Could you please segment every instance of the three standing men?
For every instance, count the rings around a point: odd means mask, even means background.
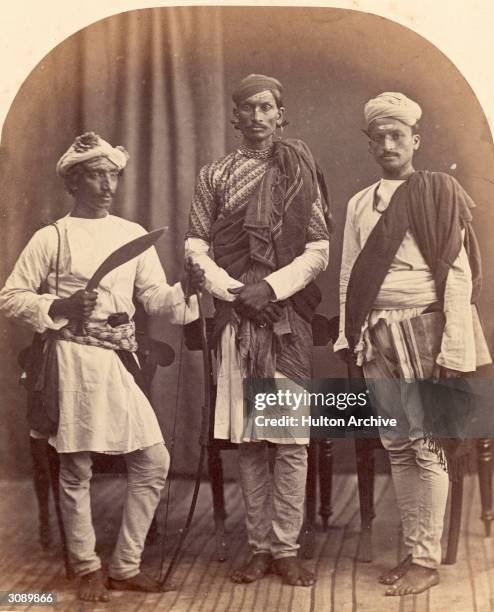
[[[274,570],[289,584],[310,586],[315,577],[299,564],[297,541],[303,520],[307,461],[308,432],[298,439],[290,429],[278,428],[273,436],[255,428],[253,418],[244,418],[243,383],[245,379],[266,379],[284,378],[292,381],[310,378],[312,345],[311,319],[321,297],[313,281],[328,264],[329,236],[326,220],[328,212],[324,185],[320,189],[318,169],[308,148],[302,141],[276,139],[275,132],[285,124],[281,82],[265,75],[252,74],[243,79],[233,93],[235,129],[241,131],[242,143],[235,151],[201,169],[195,190],[186,240],[186,253],[205,270],[205,287],[215,297],[214,339],[219,361],[214,436],[239,443],[241,482],[245,503],[248,540],[253,555],[247,564],[233,573],[232,579],[237,582],[251,582]],[[267,442],[274,442],[276,455],[272,485],[269,470]]]
[[[290,584],[309,586],[315,578],[297,562],[297,539],[303,519],[308,437],[295,438],[288,428],[281,437],[265,438],[244,415],[242,384],[245,378],[311,378],[311,318],[320,298],[312,281],[328,264],[327,204],[313,157],[303,141],[274,139],[276,129],[284,124],[281,83],[271,77],[252,75],[242,80],[233,95],[236,128],[242,133],[242,145],[234,152],[201,169],[194,196],[186,245],[187,252],[206,272],[206,287],[216,299],[215,330],[219,360],[215,436],[240,443],[240,465],[252,559],[232,575],[236,582],[252,582],[274,569]],[[171,313],[176,323],[189,322],[196,314],[186,308],[181,285],[169,286],[153,249],[105,277],[96,296],[83,290],[96,267],[111,252],[144,231],[137,225],[107,214],[128,156],[91,133],[79,137],[56,166],[75,202],[71,215],[56,222],[60,236],[60,257],[54,227],[38,231],[21,255],[0,296],[0,309],[35,330],[55,335],[59,377],[60,426],[51,441],[61,456],[61,503],[72,562],[81,579],[80,597],[89,601],[107,600],[89,511],[90,451],[125,453],[129,472],[128,492],[120,534],[109,571],[113,588],[156,590],[154,581],[140,573],[139,566],[145,537],[165,480],[169,460],[156,418],[148,402],[116,351],[135,348],[131,324],[114,327],[107,321],[117,312],[133,317],[132,292],[151,314]],[[416,393],[403,394],[397,375],[398,366],[389,335],[374,333],[380,321],[388,325],[416,317],[438,303],[446,318],[434,376],[448,378],[475,370],[479,364],[474,339],[476,321],[471,306],[478,294],[475,242],[462,243],[471,233],[470,199],[452,177],[438,173],[415,172],[412,158],[419,145],[420,106],[401,94],[385,93],[368,102],[365,109],[370,150],[383,172],[383,179],[354,196],[349,203],[345,228],[340,291],[342,328],[335,350],[349,347],[365,375],[379,414],[397,417],[409,424],[409,435],[403,438],[382,430],[382,442],[389,452],[408,556],[381,579],[391,596],[419,593],[439,582],[440,541],[449,482],[437,455],[429,450],[422,434],[425,405]],[[272,506],[266,442],[271,441],[276,447]],[[71,325],[82,317],[89,319],[88,336],[79,337]],[[199,287],[203,280],[196,264],[192,284]],[[382,379],[398,382],[395,386],[378,384]],[[39,295],[38,289],[46,280],[48,291]]]
[[[57,171],[75,202],[69,215],[36,232],[20,256],[0,295],[0,308],[5,315],[15,319],[54,342],[57,366],[50,384],[58,383],[59,415],[58,430],[49,440],[60,455],[60,500],[69,555],[74,572],[80,577],[79,598],[89,601],[107,601],[109,597],[101,569],[101,562],[95,551],[95,537],[90,507],[91,451],[124,455],[128,471],[127,495],[118,539],[109,567],[109,587],[120,590],[159,591],[159,583],[139,570],[146,536],[167,476],[169,457],[156,416],[143,390],[137,361],[132,353],[137,349],[133,319],[134,310],[133,295],[141,302],[149,315],[167,314],[178,325],[197,318],[197,303],[192,296],[190,306],[185,305],[183,288],[185,281],[169,286],[154,247],[106,275],[99,284],[97,292],[86,292],[85,287],[95,271],[108,255],[129,241],[145,234],[141,226],[108,213],[129,154],[121,147],[114,147],[91,132],[78,137],[57,164]],[[203,274],[198,266],[188,266],[189,284],[192,291],[202,286]],[[83,318],[86,322],[86,335],[80,335],[77,326]]]
[[[422,114],[419,105],[400,93],[386,92],[367,102],[364,110],[370,152],[382,169],[383,179],[353,196],[348,205],[345,228],[340,280],[340,335],[334,350],[350,349],[352,358],[362,367],[378,415],[396,417],[401,427],[400,431],[380,429],[381,440],[389,454],[407,554],[398,566],[381,576],[380,581],[389,586],[386,595],[418,594],[440,582],[437,568],[441,561],[441,538],[448,491],[448,475],[442,467],[439,455],[431,451],[424,437],[424,415],[434,407],[424,403],[417,384],[408,384],[400,378],[402,362],[391,337],[391,329],[403,321],[412,320],[426,312],[443,311],[444,327],[439,339],[440,348],[433,371],[433,378],[457,378],[487,362],[477,360],[474,326],[480,331],[473,304],[477,301],[480,285],[480,257],[470,224],[472,201],[453,177],[447,174],[415,171],[412,158],[420,145],[418,122]]]

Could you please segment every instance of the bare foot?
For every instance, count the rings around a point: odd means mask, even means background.
[[[96,570],[96,571],[86,574],[80,577],[78,593],[78,597],[80,600],[92,602],[109,602],[110,597],[105,585],[103,574],[101,570]]]
[[[264,576],[270,572],[272,559],[270,553],[259,553],[252,556],[250,560],[243,566],[233,572],[231,578],[233,582],[240,583],[251,583],[264,577]]]
[[[412,563],[404,576],[400,578],[397,582],[386,590],[385,595],[392,596],[415,595],[423,592],[439,583],[439,574],[437,570],[420,566]]]
[[[405,575],[409,568],[412,562],[412,557],[409,553],[405,558],[401,560],[399,564],[386,572],[379,577],[378,580],[381,584],[391,585],[397,582],[401,577]]]
[[[159,582],[153,578],[141,572],[140,573],[127,579],[119,580],[110,577],[108,581],[109,589],[123,591],[134,591],[149,592],[153,593],[162,591],[161,586]]]
[[[284,583],[295,586],[312,586],[316,581],[314,574],[308,570],[304,568],[299,559],[293,556],[291,557],[286,557],[274,560],[272,565],[274,573],[280,575]]]

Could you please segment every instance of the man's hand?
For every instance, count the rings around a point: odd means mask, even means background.
[[[79,321],[89,317],[93,311],[95,307],[98,294],[94,291],[89,292],[82,289],[76,292],[67,298],[61,298],[53,301],[51,305],[48,313],[51,318],[60,317],[65,317],[71,320],[75,320]]]
[[[180,282],[185,296],[187,298],[203,289],[205,281],[205,274],[203,269],[198,264],[194,264],[191,258],[189,257],[185,259],[184,266],[184,274]]]
[[[270,302],[265,309],[254,318],[254,321],[261,327],[268,325],[272,325],[281,319],[283,312],[283,308],[278,304]]]
[[[274,317],[282,315],[278,311],[272,308],[273,303],[270,301],[276,298],[272,287],[264,280],[251,285],[245,285],[241,287],[227,290],[232,294],[237,296],[234,302],[234,307],[241,316],[257,320],[262,313],[270,306],[269,310],[266,310],[265,317],[261,317],[267,323],[266,316],[270,321]]]
[[[436,363],[434,366],[432,376],[432,381],[436,381],[441,378],[444,379],[458,378],[462,377],[464,373],[459,371],[442,366]]]

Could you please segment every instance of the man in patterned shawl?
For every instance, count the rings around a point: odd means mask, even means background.
[[[282,87],[279,80],[262,75],[252,74],[243,79],[234,92],[234,127],[242,134],[242,143],[235,151],[201,169],[192,204],[189,229],[186,236],[186,253],[206,271],[206,287],[215,298],[213,341],[218,355],[218,378],[214,437],[239,443],[241,482],[245,502],[248,539],[252,554],[251,559],[231,576],[235,582],[252,582],[274,570],[289,584],[309,586],[314,583],[314,575],[299,564],[297,539],[303,521],[307,458],[308,430],[298,436],[288,428],[278,427],[271,433],[256,427],[252,418],[244,417],[242,384],[245,379],[289,379],[293,381],[310,378],[312,345],[311,320],[321,295],[313,280],[327,267],[329,248],[327,194],[323,179],[306,144],[299,140],[275,138],[276,129],[283,127],[285,110],[282,103]],[[275,460],[271,501],[268,442],[275,444]]]

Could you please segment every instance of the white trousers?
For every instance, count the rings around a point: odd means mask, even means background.
[[[307,446],[298,444],[276,444],[273,475],[270,471],[267,441],[241,443],[240,448],[240,467],[241,481],[246,511],[246,525],[249,545],[253,554],[268,552],[276,559],[284,557],[295,556],[299,547],[298,538],[303,523],[306,479],[307,475]]]
[[[418,385],[406,383],[398,378],[390,349],[389,355],[386,351],[377,352],[374,359],[364,364],[364,373],[373,404],[377,415],[398,419],[398,428],[380,429],[381,440],[389,455],[395,491],[402,524],[403,536],[406,552],[411,554],[413,563],[430,568],[436,568],[441,562],[441,541],[449,484],[448,475],[441,466],[438,456],[431,452],[422,436],[424,407],[419,392]]]
[[[109,576],[115,579],[125,579],[138,575],[146,537],[164,486],[169,466],[169,455],[165,445],[161,443],[123,455],[127,465],[127,491],[122,520],[117,542],[109,565]],[[101,568],[101,561],[95,551],[96,539],[91,514],[90,491],[90,482],[92,474],[92,458],[90,452],[60,453],[60,504],[63,517],[69,556],[75,575],[88,574]]]

